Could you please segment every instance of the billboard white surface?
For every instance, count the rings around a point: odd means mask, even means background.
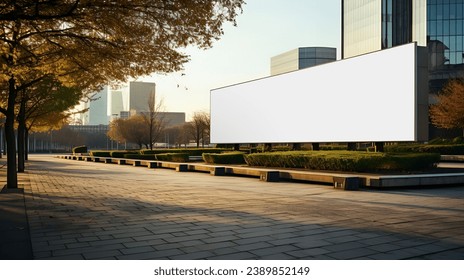
[[[416,141],[416,115],[417,111],[416,88],[416,45],[414,43],[402,46],[280,75],[211,90],[211,143],[285,143],[318,142]]]

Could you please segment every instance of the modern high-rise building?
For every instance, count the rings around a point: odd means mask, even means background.
[[[336,61],[336,48],[322,47],[301,47],[278,55],[271,58],[271,75],[276,75],[298,70],[318,65],[329,62]]]
[[[104,125],[108,124],[107,106],[108,104],[108,94],[109,90],[108,87],[104,87],[101,91],[91,96],[90,101],[84,105],[88,110],[83,114],[82,118],[82,124],[87,125]]]
[[[426,8],[427,0],[403,0],[399,1],[393,0],[342,0],[342,59],[347,58],[400,45],[412,42],[417,42],[419,46],[426,46],[427,42],[426,25]]]
[[[149,106],[149,102],[150,96],[155,94],[156,84],[147,82],[130,82],[129,87],[129,107],[127,111],[133,111],[131,110],[140,111],[148,111]]]
[[[347,58],[404,44],[417,41],[418,46],[428,47],[428,91],[431,102],[435,99],[433,97],[450,78],[464,78],[464,0],[342,0],[342,58]],[[430,137],[433,138],[436,130],[432,129]]]
[[[122,91],[118,90],[114,90],[109,93],[108,111],[109,117],[110,115],[110,120],[120,117],[120,111],[124,111],[123,100],[123,95]]]

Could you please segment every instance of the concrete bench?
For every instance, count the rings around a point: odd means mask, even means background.
[[[147,168],[151,169],[158,168],[159,166],[159,162],[155,161],[146,161],[145,167],[146,165],[147,167]]]
[[[359,177],[351,176],[334,176],[333,179],[334,188],[336,189],[351,190],[358,190],[360,185],[360,179]]]
[[[278,182],[280,179],[280,172],[278,171],[267,170],[265,171],[260,171],[260,181],[269,182]]]
[[[255,168],[241,167],[226,167],[225,170],[226,174],[235,175],[241,175],[248,176],[257,177],[261,180],[267,182],[275,182],[279,181],[280,177],[280,175],[279,171],[274,170],[262,169]]]
[[[187,172],[188,170],[188,164],[183,163],[167,162],[159,162],[159,163],[158,167],[174,169],[178,172]]]
[[[134,167],[141,166],[141,161],[139,160],[130,159],[126,159],[124,164],[128,164],[134,166]]]
[[[224,176],[226,172],[226,171],[225,167],[221,166],[208,165],[202,164],[189,164],[188,167],[189,171],[206,172],[207,172],[214,176]]]

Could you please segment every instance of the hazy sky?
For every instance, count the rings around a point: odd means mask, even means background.
[[[187,113],[188,120],[195,111],[209,111],[210,90],[225,86],[268,76],[270,75],[270,58],[281,53],[300,47],[336,47],[339,54],[340,42],[340,0],[247,0],[242,13],[237,19],[237,26],[227,23],[224,27],[225,34],[209,49],[205,51],[192,48],[187,49],[186,53],[190,55],[191,61],[185,65],[185,71],[164,76],[156,75],[139,79],[141,81],[148,81],[157,83],[157,96],[163,97],[166,111]]]

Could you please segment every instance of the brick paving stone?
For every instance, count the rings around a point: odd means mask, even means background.
[[[174,256],[169,259],[178,260],[192,260],[205,259],[216,256],[211,252],[209,251],[202,251],[198,252],[195,252],[187,254],[175,256]]]
[[[337,251],[337,252],[328,253],[327,255],[336,259],[346,260],[349,259],[357,259],[368,256],[377,254],[378,252],[377,251],[366,248],[358,248],[354,250]]]
[[[258,242],[256,243],[246,244],[244,245],[234,246],[234,250],[235,249],[239,251],[247,251],[259,249],[273,247],[273,245],[269,243],[265,242]]]
[[[41,257],[41,259],[48,260],[83,260],[85,259],[84,256],[80,255],[81,254],[77,254],[75,255],[66,255],[54,257],[53,256],[45,257]],[[100,257],[99,259],[101,259]]]
[[[333,245],[335,243],[330,242],[320,239],[305,238],[300,241],[296,243],[292,244],[295,246],[299,248],[304,249],[315,248],[320,247]]]
[[[113,244],[109,245],[96,247],[87,247],[81,248],[65,249],[53,250],[52,253],[53,256],[61,256],[79,254],[90,253],[100,251],[109,251],[116,252],[116,250],[126,248],[121,244]]]
[[[357,242],[345,242],[347,243],[342,243],[329,245],[325,246],[320,246],[323,248],[333,252],[338,252],[348,250],[355,250],[366,247],[365,244],[364,244]]]
[[[155,249],[151,246],[141,246],[143,247],[140,247],[126,248],[118,250],[123,254],[126,255],[142,253],[155,251]]]
[[[113,257],[121,255],[121,253],[117,250],[101,250],[103,251],[85,252],[83,254],[84,258],[90,260],[100,259],[104,258]]]
[[[326,254],[331,253],[331,251],[321,248],[314,248],[310,249],[306,249],[293,251],[291,251],[285,253],[299,259],[308,258],[312,258],[313,260],[317,256]]]
[[[277,254],[267,255],[260,258],[260,259],[265,260],[290,260],[294,259],[294,257],[289,255],[285,253],[279,253]]]
[[[216,260],[239,260],[252,259],[256,259],[256,255],[251,254],[253,253],[245,252],[239,252],[237,253],[236,253],[221,255],[209,258],[209,259]]]
[[[366,248],[379,252],[387,252],[397,250],[402,248],[400,246],[389,243],[382,243],[384,244],[380,244],[366,247]]]
[[[131,238],[114,238],[112,239],[102,240],[87,242],[92,246],[105,246],[115,244],[121,244],[135,241]]]
[[[239,239],[237,236],[223,236],[219,237],[216,237],[203,239],[202,241],[206,243],[206,244],[210,244],[215,243],[226,241],[235,241]],[[255,241],[250,241],[253,242]]]
[[[276,246],[265,248],[253,250],[250,250],[251,253],[260,257],[268,255],[272,255],[296,250],[297,249],[299,249],[297,247],[290,245],[283,245],[279,246]]]
[[[273,238],[269,236],[261,236],[257,237],[240,239],[237,237],[233,240],[232,241],[237,244],[240,245],[250,244],[252,243],[265,242],[273,240]]]

